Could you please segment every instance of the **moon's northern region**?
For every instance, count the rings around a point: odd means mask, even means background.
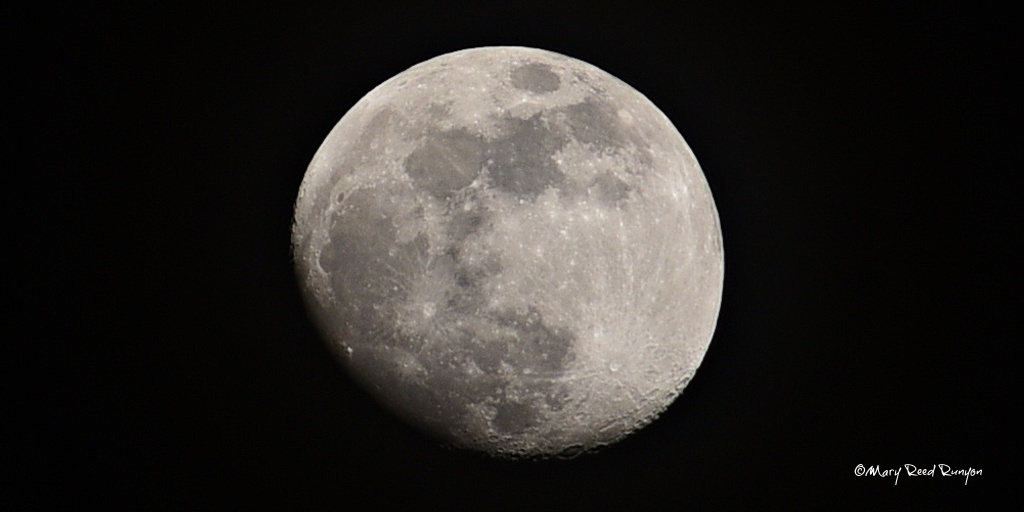
[[[720,224],[710,190],[693,153],[668,118],[637,90],[592,65],[553,52],[517,47],[487,47],[449,53],[414,66],[378,86],[351,108],[328,135],[305,173],[296,204],[292,240],[298,276],[313,318],[352,376],[389,409],[447,443],[504,456],[545,456],[579,452],[617,441],[651,421],[677,397],[693,376],[712,338],[721,301],[724,265]]]

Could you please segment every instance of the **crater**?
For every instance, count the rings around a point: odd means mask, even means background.
[[[512,70],[511,75],[511,81],[513,86],[518,89],[541,94],[553,92],[559,89],[561,81],[558,75],[554,73],[548,65],[534,62],[522,65]]]

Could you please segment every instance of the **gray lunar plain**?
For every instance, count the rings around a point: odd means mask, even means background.
[[[552,52],[518,47],[492,47],[459,51],[423,62],[381,84],[352,107],[326,138],[306,172],[295,208],[293,247],[299,279],[313,317],[349,372],[386,407],[445,442],[501,456],[544,456],[576,453],[617,441],[651,421],[677,397],[693,376],[712,339],[721,300],[724,266],[721,231],[711,192],[694,155],[667,117],[640,93],[597,67]]]

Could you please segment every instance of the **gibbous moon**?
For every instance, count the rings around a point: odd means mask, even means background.
[[[650,422],[679,395],[696,371],[712,338],[721,302],[724,266],[721,230],[712,195],[693,153],[668,118],[640,93],[597,67],[556,53],[520,47],[487,47],[448,53],[412,67],[375,88],[348,111],[323,142],[304,176],[296,204],[292,240],[297,273],[313,318],[351,375],[387,408],[446,443],[509,457],[573,454],[617,441]]]

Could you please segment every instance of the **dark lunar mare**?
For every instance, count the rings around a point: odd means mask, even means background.
[[[599,153],[621,151],[630,143],[637,152],[642,165],[626,171],[637,172],[651,160],[650,149],[636,128],[627,125],[617,116],[615,107],[603,99],[589,98],[584,101],[522,119],[509,115],[499,118],[499,136],[491,140],[462,129],[428,131],[421,144],[404,160],[404,169],[416,185],[440,200],[448,200],[470,184],[484,171],[490,184],[516,198],[531,201],[550,187],[557,187],[565,183],[565,175],[553,157],[571,140],[586,144]],[[617,178],[605,173],[594,182],[600,200],[613,204],[626,197],[629,187]],[[514,76],[531,76],[541,71],[524,72]],[[516,70],[533,69],[531,63]],[[374,121],[381,122],[379,115]],[[373,126],[375,132],[381,129]]]
[[[517,198],[532,200],[549,187],[556,186],[563,181],[564,176],[553,157],[568,141],[564,134],[549,127],[538,114],[525,120],[510,116],[501,119],[503,136],[486,144],[483,152],[488,176],[494,187]]]
[[[482,136],[471,134],[464,129],[443,131],[432,131],[427,134],[423,143],[406,158],[404,168],[417,187],[426,190],[437,199],[444,200],[450,199],[457,191],[471,184],[477,177],[481,168],[483,148]]]
[[[364,339],[368,332],[378,332],[388,328],[390,319],[386,317],[387,305],[402,299],[414,276],[419,273],[427,256],[428,242],[425,236],[417,236],[412,242],[397,244],[397,231],[391,217],[384,213],[383,198],[370,189],[359,189],[347,197],[341,210],[334,215],[331,222],[331,235],[328,243],[323,247],[319,259],[320,266],[329,272],[331,286],[338,303],[339,313],[345,321],[347,338],[354,341]]]
[[[552,71],[549,65],[537,62],[531,62],[519,66],[511,71],[511,83],[515,88],[541,94],[553,92],[559,89],[561,84],[561,80],[557,74]]]

